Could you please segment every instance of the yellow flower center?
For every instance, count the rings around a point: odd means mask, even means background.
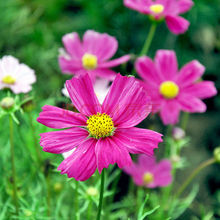
[[[160,90],[160,94],[163,95],[164,98],[168,99],[172,99],[176,97],[179,93],[179,88],[177,84],[171,81],[166,81],[162,83],[161,84],[159,90]]]
[[[93,137],[97,139],[109,136],[112,136],[114,131],[114,124],[111,117],[108,115],[104,113],[98,113],[94,115],[92,115],[90,116],[87,121],[87,128],[89,132],[91,137]]]
[[[154,181],[154,177],[152,173],[148,172],[146,172],[143,177],[143,180],[144,184],[149,184],[153,182]]]
[[[6,84],[14,84],[16,81],[17,80],[13,77],[9,75],[8,75],[4,77],[3,76],[2,82]]]
[[[97,57],[94,55],[87,53],[86,52],[82,58],[82,63],[84,68],[88,70],[92,70],[96,68],[97,66]]]
[[[164,10],[164,6],[161,4],[153,4],[155,5],[151,5],[150,8],[150,9],[153,13],[158,14],[162,13]]]

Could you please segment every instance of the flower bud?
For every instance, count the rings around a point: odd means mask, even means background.
[[[185,131],[182,129],[178,127],[174,127],[173,132],[172,130],[172,135],[175,140],[180,140],[184,138],[185,136]]]
[[[98,194],[98,190],[94,187],[88,187],[87,192],[86,190],[87,195],[92,196],[97,196]]]
[[[54,187],[54,191],[56,192],[60,192],[61,191],[63,187],[61,183],[57,182],[56,182],[53,187]]]
[[[220,147],[217,147],[214,151],[214,157],[217,163],[220,163]]]
[[[11,97],[6,97],[2,99],[0,103],[0,105],[2,108],[7,110],[8,109],[12,108],[15,103],[14,99]]]

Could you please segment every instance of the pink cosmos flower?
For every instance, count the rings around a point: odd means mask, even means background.
[[[45,105],[37,121],[51,128],[60,129],[64,130],[49,132],[41,134],[40,144],[44,151],[57,154],[61,154],[75,149],[72,154],[63,161],[58,168],[62,173],[81,181],[88,179],[95,171],[97,167],[100,174],[102,169],[107,167],[111,164],[117,163],[120,168],[130,165],[132,161],[129,153],[136,154],[142,153],[144,154],[153,155],[153,149],[158,147],[158,143],[162,141],[161,134],[153,131],[134,127],[150,114],[151,106],[149,98],[134,77],[124,77],[118,74],[113,83],[102,105],[99,102],[94,92],[90,76],[86,75],[66,81],[66,86],[74,106],[78,109],[79,113],[73,112],[56,107]]]
[[[124,2],[125,6],[138,11],[141,13],[145,14],[150,15],[150,17],[157,21],[157,20],[161,21],[159,20],[165,19],[167,25],[170,31],[175,34],[181,34],[185,32],[188,29],[189,23],[187,20],[180,16],[178,15],[184,13],[191,9],[193,5],[193,1],[191,0],[124,0]]]
[[[125,167],[124,170],[127,173],[132,176],[134,183],[139,186],[144,186],[148,188],[163,187],[169,185],[172,181],[172,177],[171,173],[172,169],[171,162],[168,160],[163,160],[158,163],[156,163],[156,159],[153,157],[149,157],[145,155],[140,155],[138,159],[138,163],[137,164],[133,163],[130,167]]]
[[[199,81],[205,70],[205,67],[195,60],[187,64],[178,72],[178,65],[176,55],[174,51],[164,50],[158,50],[156,55],[154,63],[150,58],[145,56],[141,57],[136,61],[135,66],[137,72],[142,78],[144,82],[143,85],[146,89],[151,97],[153,106],[153,112],[160,112],[161,119],[165,125],[170,124],[177,124],[179,117],[180,110],[192,113],[199,112],[201,113],[206,111],[206,105],[200,100],[211,97],[217,94],[217,92],[213,82],[209,81]]]
[[[80,75],[88,73],[94,83],[96,77],[106,78],[112,81],[115,78],[116,74],[114,71],[110,70],[110,68],[114,67],[126,62],[130,59],[130,55],[126,55],[120,58],[114,60],[108,61],[116,52],[118,48],[118,44],[117,39],[107,34],[101,34],[92,30],[85,31],[82,42],[76,32],[75,32],[64,35],[63,40],[62,38],[65,49],[66,50],[60,54],[59,58],[59,62],[62,72],[70,74]]]
[[[33,70],[26,65],[24,64],[19,63],[18,59],[17,59],[12,56],[4,56],[0,61],[0,89],[4,89],[7,88],[11,89],[13,93],[17,94],[21,93],[25,93],[30,92],[32,88],[31,84],[32,84],[36,81],[36,77]]]

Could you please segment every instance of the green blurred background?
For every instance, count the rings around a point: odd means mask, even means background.
[[[34,92],[38,110],[50,98],[60,99],[61,95],[61,89],[65,81],[69,76],[62,75],[57,62],[58,54],[58,50],[62,45],[61,38],[66,33],[73,32],[77,32],[82,36],[87,29],[93,29],[99,32],[105,32],[116,37],[119,42],[119,49],[116,56],[120,56],[129,53],[138,54],[140,51],[149,30],[150,24],[147,16],[142,15],[123,6],[123,0],[46,0],[0,0],[0,7],[1,16],[0,23],[0,58],[4,55],[13,55],[35,70],[37,75],[37,82],[34,86]],[[157,49],[174,49],[177,54],[180,67],[187,62],[196,59],[206,66],[206,73],[203,79],[214,80],[219,91],[220,87],[220,0],[194,0],[195,4],[192,10],[184,15],[191,23],[189,30],[184,35],[176,36],[170,33],[164,23],[160,24],[158,28],[150,50],[149,55],[153,57]],[[191,164],[184,172],[179,172],[178,177],[179,185],[186,174],[194,167],[202,161],[212,156],[213,149],[220,144],[220,119],[219,115],[220,105],[219,95],[206,101],[208,108],[208,112],[200,115],[196,114],[192,116],[188,128],[188,135],[193,137],[189,147],[184,150]],[[200,192],[194,205],[182,218],[187,220],[188,216],[196,216],[205,207],[215,210],[216,216],[220,216],[220,211],[217,204],[220,200],[220,193],[216,193],[220,183],[219,167],[214,165],[199,176],[196,181],[201,183]],[[128,65],[126,73],[123,69],[119,68],[115,69],[123,74],[128,74],[132,66],[132,62]]]

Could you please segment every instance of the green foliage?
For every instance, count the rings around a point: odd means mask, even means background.
[[[36,0],[32,1],[24,0],[1,0],[0,5],[1,16],[0,25],[0,57],[9,54],[15,56],[35,70],[37,75],[37,82],[34,86],[32,106],[28,106],[28,110],[23,114],[19,111],[27,97],[16,98],[16,106],[8,112],[0,108],[0,153],[1,157],[0,164],[0,219],[15,219],[13,202],[11,198],[12,194],[12,175],[10,162],[10,152],[8,118],[6,116],[9,112],[20,125],[14,124],[15,154],[20,210],[19,208],[20,219],[34,220],[65,219],[72,219],[76,216],[74,211],[77,203],[80,208],[79,214],[82,219],[95,219],[99,195],[94,196],[88,195],[87,189],[91,186],[99,190],[100,182],[98,173],[84,183],[77,183],[56,171],[57,166],[64,159],[59,155],[52,155],[42,151],[39,145],[39,134],[51,130],[35,122],[41,107],[46,104],[57,105],[61,102],[70,103],[67,99],[61,96],[61,89],[65,80],[71,77],[62,75],[57,62],[59,48],[63,46],[61,40],[62,36],[66,33],[76,31],[82,36],[87,29],[93,29],[100,32],[105,32],[116,37],[119,42],[118,56],[130,53],[134,55],[139,53],[144,42],[150,26],[150,22],[147,17],[129,9],[123,6],[122,0],[95,0],[91,1],[81,0]],[[219,0],[195,0],[195,5],[191,11],[184,16],[192,23],[186,34],[177,37],[168,32],[164,23],[160,24],[158,29],[149,54],[153,58],[157,49],[175,49],[181,67],[190,60],[197,59],[207,67],[205,78],[215,80],[217,88],[220,88],[219,72],[220,66],[219,52],[220,48],[220,33],[219,28],[220,12],[220,5]],[[120,178],[121,171],[112,166],[108,171],[108,177],[104,196],[106,201],[103,219],[114,220],[175,219],[179,218],[190,206],[198,191],[198,188],[193,188],[190,194],[184,199],[180,199],[170,202],[172,193],[170,189],[146,191],[142,188],[138,194],[137,189],[131,182],[128,194],[113,203],[114,196],[120,189],[113,182]],[[179,154],[188,144],[189,138],[177,142],[172,139],[167,139],[168,145],[173,146],[169,154],[174,155]],[[198,212],[203,220],[211,219],[214,213],[220,214],[217,204],[210,212],[208,207]],[[174,165],[175,169],[183,168],[188,165],[185,158],[180,158]],[[211,105],[212,110],[220,110],[220,101],[216,97]],[[130,74],[131,68],[126,69],[122,66],[115,69],[124,74]],[[0,99],[6,96],[0,90]],[[220,203],[220,193],[215,200]],[[40,158],[37,152],[37,147],[40,151]]]

